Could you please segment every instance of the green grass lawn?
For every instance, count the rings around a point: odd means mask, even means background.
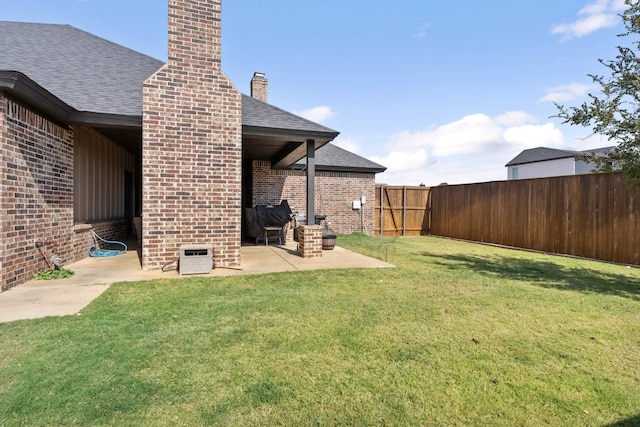
[[[390,260],[397,269],[320,271],[225,278],[196,278],[115,284],[79,315],[0,324],[0,426],[135,425],[481,425],[499,426],[640,425],[640,270],[617,265],[498,248],[428,237],[383,240],[359,235],[339,236],[338,245]]]

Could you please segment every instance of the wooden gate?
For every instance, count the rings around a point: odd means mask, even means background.
[[[382,184],[376,184],[376,208],[375,231],[376,235],[393,236],[415,236],[428,234],[430,226],[430,216],[428,211],[430,192],[429,187],[413,186],[390,186]]]

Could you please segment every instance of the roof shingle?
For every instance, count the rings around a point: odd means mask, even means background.
[[[24,74],[65,103],[78,111],[134,116],[142,116],[142,85],[145,80],[162,66],[163,62],[68,25],[23,23],[0,21],[0,70],[18,71]]]
[[[76,111],[123,116],[142,117],[142,91],[144,81],[163,66],[164,62],[68,25],[28,23],[0,21],[0,71],[20,72]],[[242,127],[269,131],[321,135],[329,141],[339,134],[334,130],[243,94],[242,99]],[[327,144],[317,150],[316,165],[319,170],[349,170],[375,173],[385,171],[385,167],[331,144]],[[300,167],[305,164],[304,159],[296,164]]]
[[[596,154],[596,155],[605,154],[613,150],[616,147],[610,146],[612,147],[606,147],[582,151],[557,149],[545,147],[540,147],[524,150],[504,166],[514,166],[524,164],[574,157],[581,154],[585,155]]]
[[[0,21],[0,70],[21,72],[46,90],[77,111],[132,116],[142,116],[142,90],[144,81],[163,66],[164,62],[96,36],[68,25],[27,23]],[[257,128],[284,129],[293,131],[325,133],[338,135],[336,131],[245,95],[243,99],[243,125]]]
[[[331,133],[337,133],[336,131],[319,124],[311,121],[249,96],[242,95],[243,126],[248,126],[261,128],[284,129],[310,132]]]
[[[351,152],[343,149],[331,143],[329,143],[316,150],[315,155],[315,160],[316,170],[335,171],[339,170],[343,171],[347,170],[371,173],[378,173],[386,171],[385,167]],[[306,157],[295,163],[295,168],[304,168],[306,165]]]

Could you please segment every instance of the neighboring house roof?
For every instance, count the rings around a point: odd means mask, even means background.
[[[315,160],[316,170],[327,171],[348,171],[368,173],[380,173],[386,171],[385,167],[349,151],[343,149],[333,144],[329,143],[316,150],[315,155]],[[304,169],[306,166],[306,157],[291,166],[295,169]]]
[[[57,119],[71,122],[117,126],[141,126],[143,82],[163,66],[164,62],[67,25],[27,23],[0,21],[0,89],[4,88],[23,95],[46,113],[53,114]],[[327,141],[336,137],[338,132],[247,96],[243,96],[243,130],[250,135],[285,137],[289,136],[317,138]]]
[[[515,166],[517,165],[533,163],[566,158],[574,158],[579,155],[601,154],[605,154],[613,150],[614,146],[581,151],[571,150],[564,150],[544,147],[540,147],[524,150],[504,166]]]

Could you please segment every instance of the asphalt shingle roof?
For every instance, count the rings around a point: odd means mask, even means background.
[[[536,148],[524,150],[509,162],[506,166],[511,166],[550,160],[574,157],[577,153],[577,151],[556,149],[544,147],[538,147]]]
[[[614,146],[581,151],[571,150],[566,150],[543,147],[539,147],[531,149],[526,149],[519,154],[504,166],[512,166],[537,162],[567,158],[571,158],[581,154],[587,155],[594,154],[605,154],[613,150]]]
[[[142,96],[143,82],[163,66],[164,62],[99,37],[69,25],[28,23],[0,21],[0,71],[20,72],[76,111],[138,117],[142,117]],[[255,129],[321,134],[332,140],[339,132],[248,96],[242,95],[243,126]],[[316,164],[319,169],[330,170],[357,170],[373,172],[383,172],[385,167],[331,144],[326,144],[317,151]]]
[[[68,25],[28,23],[0,21],[0,70],[21,72],[62,101],[77,111],[132,116],[142,116],[142,90],[144,81],[163,66],[164,62],[122,46]],[[336,131],[250,97],[243,94],[243,125],[259,128],[284,129],[295,131],[329,133],[338,135]]]
[[[333,144],[329,143],[316,150],[315,155],[316,170],[347,170],[378,173],[386,170],[386,167],[369,160],[351,152],[343,149]],[[303,168],[306,164],[306,157],[295,163],[297,168]]]
[[[336,131],[311,121],[249,96],[243,95],[242,97],[243,125],[262,128],[283,129],[310,132],[333,133],[337,133]]]
[[[0,70],[21,72],[77,111],[103,113],[132,116],[142,116],[142,85],[145,80],[162,66],[163,62],[68,25],[23,23],[0,21]]]

